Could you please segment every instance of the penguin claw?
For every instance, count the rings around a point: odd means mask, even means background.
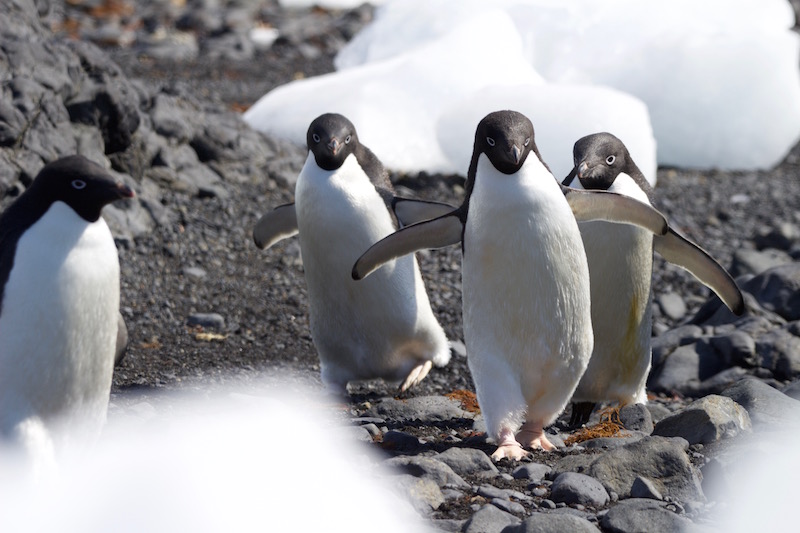
[[[519,443],[508,443],[506,444],[501,444],[491,456],[492,460],[498,461],[505,458],[518,461],[529,455],[529,452],[525,451]]]
[[[399,388],[399,392],[402,393],[406,391],[410,388],[420,383],[428,374],[432,366],[432,361],[429,360],[413,368]]]
[[[517,440],[521,442],[523,446],[532,449],[542,448],[545,451],[551,451],[556,449],[556,446],[551,443],[547,438],[543,430],[543,424],[540,422],[533,422],[529,421],[524,423],[520,431],[516,436]]]

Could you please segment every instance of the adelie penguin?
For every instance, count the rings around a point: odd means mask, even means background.
[[[284,238],[298,233],[309,298],[311,335],[320,358],[322,379],[332,392],[345,394],[348,382],[376,378],[399,383],[401,392],[420,382],[434,365],[443,367],[449,361],[450,351],[446,335],[433,314],[415,256],[400,258],[366,284],[354,282],[350,277],[352,265],[362,252],[399,227],[391,206],[402,203],[409,216],[427,217],[413,212],[426,209],[427,203],[396,199],[384,168],[376,156],[360,142],[353,124],[344,115],[322,114],[310,124],[307,133],[308,157],[297,179],[294,203],[280,206],[263,216],[256,224],[253,234],[257,247],[267,248]]]
[[[671,229],[664,236],[656,236],[638,227],[596,221],[579,224],[587,257],[591,284],[592,320],[595,337],[594,350],[587,369],[573,395],[571,425],[576,426],[587,422],[595,404],[601,402],[616,402],[620,405],[646,402],[646,382],[651,364],[652,298],[651,282],[654,248],[667,260],[686,269],[717,293],[725,304],[737,315],[743,312],[744,304],[741,292],[726,270],[699,247]],[[625,195],[650,205],[651,188],[621,141],[610,133],[598,133],[581,138],[575,143],[573,151],[574,167],[562,183],[575,188],[609,191]]]
[[[461,242],[463,254],[462,275],[464,333],[469,365],[489,435],[499,445],[492,458],[520,459],[528,453],[522,448],[554,449],[542,430],[564,409],[588,363],[593,344],[590,310],[589,272],[576,219],[610,219],[639,224],[660,235],[667,227],[663,216],[649,206],[621,195],[571,190],[559,184],[541,158],[535,143],[533,126],[528,118],[514,110],[491,113],[478,123],[467,181],[465,199],[460,207],[437,218],[406,227],[371,247],[353,266],[353,278],[363,279],[386,261],[422,248],[435,248]]]
[[[27,189],[0,216],[0,432],[4,438],[22,445],[34,460],[60,453],[62,448],[77,440],[89,442],[98,434],[105,420],[119,335],[120,271],[117,250],[109,228],[101,217],[101,209],[112,201],[135,196],[131,189],[115,180],[100,166],[80,156],[69,156],[46,165]]]

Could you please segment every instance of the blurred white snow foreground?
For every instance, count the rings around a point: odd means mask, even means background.
[[[108,425],[96,445],[82,453],[62,456],[54,469],[34,475],[8,445],[0,449],[0,529],[4,532],[136,532],[305,531],[402,532],[430,530],[404,497],[393,491],[376,455],[363,443],[357,442],[347,423],[326,398],[311,390],[298,394],[274,389],[256,391],[249,389],[199,394],[182,392],[149,399],[111,410]]]

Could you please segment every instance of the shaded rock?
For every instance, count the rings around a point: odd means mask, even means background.
[[[526,512],[525,508],[522,504],[512,501],[506,499],[498,498],[494,498],[490,500],[491,504],[508,513],[519,515],[524,515]]]
[[[679,346],[692,343],[696,339],[701,337],[703,333],[702,328],[696,325],[685,325],[670,330],[652,339],[651,345],[653,365],[659,365],[665,356],[669,354]]]
[[[536,463],[528,463],[519,466],[513,470],[512,474],[515,479],[527,479],[533,481],[539,481],[545,478],[551,471],[551,467],[544,464]]]
[[[393,481],[395,490],[409,501],[417,512],[423,515],[427,515],[438,508],[444,502],[444,498],[438,485],[433,481],[427,478],[421,478],[405,474],[403,475],[388,478]]]
[[[663,497],[651,480],[638,475],[631,486],[631,498],[643,498],[659,500],[663,500]]]
[[[477,475],[493,477],[500,473],[489,456],[480,450],[469,448],[460,448],[452,447],[435,456],[434,459],[443,462],[460,475]]]
[[[635,431],[640,431],[648,434],[652,432],[654,426],[651,414],[646,405],[642,404],[632,404],[622,407],[619,411],[619,419],[625,429]]]
[[[701,487],[699,474],[691,463],[686,452],[688,444],[685,440],[655,436],[651,436],[619,448],[610,450],[602,455],[591,464],[586,473],[601,482],[608,491],[614,491],[622,498],[629,497],[631,487],[637,476],[641,476],[653,480],[656,487],[663,495],[682,501],[702,501],[704,498]]]
[[[692,395],[700,386],[701,382],[713,376],[727,367],[707,341],[701,339],[694,343],[680,346],[664,358],[659,366],[653,368],[648,379],[648,389],[658,392],[672,393],[677,392],[684,395]]]
[[[723,391],[722,395],[728,397],[746,409],[750,417],[753,427],[790,424],[800,424],[800,401],[793,399],[759,380],[752,378],[747,378],[742,380]]]
[[[489,504],[483,506],[468,519],[463,530],[464,533],[500,533],[509,525],[516,525],[520,523],[520,519],[512,514],[501,510],[493,505]]]
[[[395,451],[414,452],[419,451],[423,446],[423,445],[419,438],[413,435],[404,432],[393,430],[389,430],[383,436],[381,447],[385,450]]]
[[[388,466],[396,468],[410,475],[417,477],[423,477],[433,480],[440,487],[448,486],[466,488],[470,486],[445,463],[429,457],[415,456],[402,456],[389,459],[383,463]]]
[[[788,321],[800,320],[800,263],[791,263],[771,269],[749,280],[742,288],[753,295],[762,307],[776,313]]]
[[[584,441],[580,445],[587,449],[609,449],[621,447],[639,440],[650,434],[639,431],[624,431],[619,436],[611,437],[600,437]]]
[[[562,502],[569,504],[578,504],[590,506],[597,508],[604,506],[609,500],[609,495],[601,483],[592,477],[583,474],[570,472],[566,472],[559,475],[553,482],[551,489],[551,499],[557,503]]]
[[[800,400],[800,379],[791,383],[784,388],[782,392],[788,396],[796,400]]]
[[[800,240],[800,228],[796,225],[785,221],[781,221],[773,228],[766,232],[760,232],[755,236],[754,241],[758,249],[772,248],[780,250],[789,250],[796,241]]]
[[[756,352],[756,345],[752,336],[741,330],[737,329],[728,333],[711,337],[707,340],[725,363],[730,366],[748,366],[752,367],[757,365]]]
[[[769,331],[756,339],[756,349],[760,367],[770,369],[777,379],[786,380],[793,379],[800,374],[800,338],[791,333],[785,327]]]
[[[582,533],[597,533],[597,527],[587,520],[568,514],[544,513],[534,513],[520,524],[512,526],[507,526],[501,533],[548,533],[559,532]]]
[[[684,531],[693,527],[691,520],[678,515],[667,508],[667,504],[650,499],[634,499],[622,500],[610,509],[602,518],[600,523],[604,531],[615,533],[662,532],[675,532]]]
[[[474,415],[461,408],[460,402],[441,396],[422,396],[401,400],[390,398],[383,398],[368,409],[364,415],[394,420],[399,423],[405,423],[415,421],[433,422],[464,418],[472,419]]]

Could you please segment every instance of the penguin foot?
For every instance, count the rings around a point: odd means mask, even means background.
[[[497,450],[492,454],[491,458],[495,461],[505,458],[513,460],[520,460],[529,454],[515,438],[512,430],[507,428],[503,428],[500,433]]]
[[[557,449],[547,438],[543,430],[543,425],[541,421],[536,422],[526,421],[523,425],[520,431],[517,435],[517,440],[521,442],[526,448],[535,449],[540,448],[546,451],[551,451]]]
[[[419,384],[428,374],[432,366],[432,361],[429,360],[413,368],[398,389],[401,394],[413,386]]]

